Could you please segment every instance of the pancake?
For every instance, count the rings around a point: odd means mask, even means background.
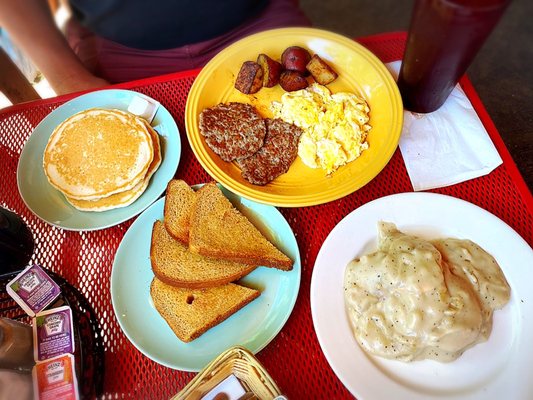
[[[99,212],[124,207],[129,205],[142,195],[148,186],[150,180],[161,164],[162,158],[159,136],[155,130],[145,121],[146,128],[150,134],[153,143],[154,153],[154,157],[143,180],[131,189],[95,200],[85,200],[73,199],[65,196],[68,202],[74,207],[82,211],[92,211]]]
[[[80,112],[70,117],[58,126],[51,135],[45,150],[43,160],[43,167],[50,184],[72,199],[93,200],[131,189],[143,181],[154,157],[153,141],[142,119],[122,111],[95,108]]]

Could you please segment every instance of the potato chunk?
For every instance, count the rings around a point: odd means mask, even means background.
[[[263,71],[261,67],[257,62],[251,61],[245,61],[242,65],[235,82],[235,88],[241,92],[245,94],[253,94],[259,91],[263,85]]]
[[[284,90],[289,92],[304,89],[308,86],[308,82],[303,75],[296,71],[291,71],[287,70],[282,72],[280,77],[279,84]]]
[[[279,81],[280,75],[282,71],[282,65],[265,54],[261,53],[257,59],[257,63],[262,67],[263,71],[263,87],[272,87],[276,85]]]
[[[322,85],[326,85],[332,82],[337,78],[338,74],[321,58],[316,54],[314,54],[309,61],[306,66],[307,70],[309,71],[316,82]]]

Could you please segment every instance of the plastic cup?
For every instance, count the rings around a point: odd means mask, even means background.
[[[406,47],[398,80],[398,84],[405,108],[413,112],[426,113],[437,110],[446,100],[460,78],[465,72],[510,3],[510,0],[416,0],[412,15]]]

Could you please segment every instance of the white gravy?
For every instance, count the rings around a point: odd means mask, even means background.
[[[457,358],[468,348],[487,339],[492,328],[492,311],[505,305],[509,299],[510,289],[500,268],[492,256],[469,240],[448,239],[429,241],[405,234],[397,230],[394,224],[381,222],[379,226],[378,251],[354,260],[348,264],[345,274],[345,304],[355,337],[364,350],[379,356],[405,361],[410,361],[431,358],[445,363]]]

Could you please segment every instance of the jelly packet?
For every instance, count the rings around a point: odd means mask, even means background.
[[[33,378],[35,399],[44,400],[53,400],[58,399],[79,400],[79,395],[77,381],[75,371],[74,356],[70,354],[65,354],[42,362],[38,362],[33,369]]]
[[[46,273],[39,265],[35,264],[26,268],[7,284],[6,289],[7,292],[29,316],[33,317],[40,312],[57,299],[61,292],[59,287]]]
[[[37,313],[35,318],[33,318],[33,345],[35,361],[43,361],[65,353],[74,353],[74,336],[72,314],[70,307],[64,306]]]

